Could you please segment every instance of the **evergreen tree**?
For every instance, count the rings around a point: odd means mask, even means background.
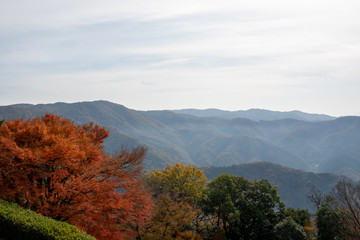
[[[333,196],[327,195],[325,200],[320,206],[316,213],[317,217],[316,225],[318,232],[318,240],[343,240],[348,239],[347,237],[348,231],[348,227],[345,222],[346,215],[342,209],[336,208]]]
[[[246,239],[259,240],[274,239],[274,227],[281,220],[284,209],[284,203],[280,201],[280,198],[277,193],[277,188],[273,186],[266,180],[261,180],[249,181],[244,178],[226,174],[222,174],[210,182],[207,187],[202,203],[202,207],[205,214],[217,216],[217,227],[224,230],[227,239]]]

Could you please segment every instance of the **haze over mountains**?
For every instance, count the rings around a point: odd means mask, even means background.
[[[107,128],[111,133],[109,139],[105,142],[106,151],[111,152],[118,150],[123,145],[129,148],[141,145],[149,148],[146,163],[147,169],[162,168],[167,164],[179,162],[201,166],[229,166],[248,162],[265,161],[301,169],[305,171],[328,172],[347,175],[356,179],[360,179],[360,117],[348,117],[334,118],[330,116],[297,112],[277,112],[257,110],[230,112],[217,110],[144,111],[138,111],[129,109],[121,105],[105,101],[92,102],[43,104],[37,105],[23,104],[0,107],[0,119],[28,118],[43,115],[48,112],[71,119],[77,123],[83,123],[94,122]],[[239,114],[244,114],[250,118],[238,118]],[[278,119],[264,121],[258,119]]]
[[[335,119],[335,117],[323,114],[311,114],[298,111],[281,112],[277,111],[271,111],[263,109],[255,109],[232,111],[227,111],[216,109],[207,109],[203,110],[195,109],[184,109],[180,110],[173,110],[173,112],[192,115],[200,117],[216,117],[228,119],[239,118],[245,118],[257,121],[262,120],[269,121],[285,119],[294,119],[308,121],[326,121]]]
[[[142,145],[148,149],[144,167],[149,171],[156,168],[163,168],[168,164],[179,162],[203,167],[208,178],[214,178],[218,173],[226,172],[251,178],[266,178],[273,184],[279,187],[279,192],[283,199],[292,207],[311,208],[311,203],[306,201],[307,183],[314,183],[320,190],[329,191],[332,185],[342,177],[325,173],[343,174],[356,180],[360,179],[360,117],[347,117],[335,118],[330,116],[317,114],[309,114],[297,111],[289,112],[276,112],[264,110],[255,110],[231,112],[218,110],[138,111],[127,108],[121,105],[105,101],[92,102],[43,104],[36,105],[22,104],[7,106],[0,106],[0,119],[11,120],[19,118],[29,118],[42,116],[47,112],[71,119],[77,124],[93,122],[106,127],[110,132],[110,136],[105,143],[105,150],[110,153],[117,151],[123,146],[129,149]],[[248,118],[238,118],[244,115]],[[319,174],[305,172],[318,172]]]

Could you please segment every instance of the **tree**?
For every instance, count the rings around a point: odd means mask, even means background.
[[[225,231],[227,239],[274,239],[274,226],[280,221],[284,209],[284,205],[277,194],[277,188],[273,186],[266,180],[261,180],[249,181],[242,177],[233,176],[228,174],[222,174],[210,182],[205,190],[204,199],[202,202],[202,208],[205,214],[209,215],[213,215],[217,217],[217,225]]]
[[[320,190],[316,188],[314,184],[313,183],[309,183],[308,185],[309,191],[307,196],[311,203],[312,202],[316,208],[317,209],[319,209],[321,205],[325,200],[325,198]]]
[[[200,212],[197,208],[187,202],[180,201],[176,201],[168,194],[162,194],[154,198],[153,214],[151,219],[151,223],[149,227],[141,234],[141,239],[149,240],[156,239],[170,240],[173,239],[198,239],[199,237],[195,230],[194,222],[198,216]]]
[[[353,239],[360,239],[360,184],[355,184],[349,181],[342,179],[335,185],[333,193],[335,199],[339,209],[341,209],[345,216],[344,220],[346,224],[349,228],[349,236]]]
[[[233,216],[239,215],[239,211],[234,205],[234,200],[236,197],[236,177],[226,174],[222,174],[210,182],[205,190],[204,197],[201,203],[202,209],[206,215],[215,216],[216,220],[216,227],[225,231],[225,233],[228,237],[231,231],[228,228],[230,220]]]
[[[274,231],[275,231],[275,235],[277,240],[306,240],[306,234],[302,226],[297,223],[291,218],[288,217],[283,220],[276,225]]]
[[[299,209],[295,210],[294,208],[286,208],[284,212],[285,217],[290,218],[296,222],[294,223],[296,223],[303,227],[308,226],[310,223],[310,214],[308,210],[306,209]]]
[[[146,231],[143,235],[143,239],[172,239],[176,238],[183,239],[196,239],[200,237],[196,234],[197,217],[200,213],[200,209],[196,206],[201,197],[206,185],[206,178],[203,171],[199,170],[192,166],[185,166],[179,163],[177,163],[172,166],[168,165],[163,171],[157,170],[151,173],[146,176],[146,183],[152,194],[154,203],[156,203],[153,209],[153,213],[150,227]]]
[[[180,163],[177,163],[172,166],[168,165],[163,171],[157,170],[147,175],[146,180],[147,186],[151,188],[152,192],[156,194],[168,193],[174,196],[179,197],[183,200],[190,201],[195,203],[202,197],[203,191],[205,188],[207,179],[206,178],[203,171],[198,169],[195,167],[190,165],[186,166]]]
[[[348,227],[345,223],[346,217],[345,212],[340,209],[336,207],[335,202],[333,196],[327,195],[324,202],[320,206],[316,213],[317,217],[316,225],[318,230],[318,240],[335,240],[348,239],[347,237],[348,231]]]
[[[144,224],[149,211],[149,197],[142,187],[142,182],[138,180],[141,174],[141,166],[145,152],[144,148],[137,148],[130,152],[123,149],[117,154],[111,157],[104,153],[102,144],[109,134],[105,129],[91,123],[76,127],[71,121],[47,113],[44,117],[25,121],[21,119],[7,122],[0,127],[0,182],[1,186],[0,199],[15,201],[20,205],[57,220],[65,221],[81,228],[99,239],[106,239],[133,238],[135,233],[132,227]]]

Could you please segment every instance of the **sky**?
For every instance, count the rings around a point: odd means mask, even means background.
[[[45,103],[107,100],[137,110],[153,110],[195,108],[201,109],[212,108],[227,110],[243,110],[255,108],[283,111],[298,110],[311,113],[321,113],[335,116],[360,115],[360,9],[360,1],[356,0],[225,0],[221,1],[205,0],[78,0],[74,1],[66,0],[0,0],[0,105],[9,105],[19,103]]]

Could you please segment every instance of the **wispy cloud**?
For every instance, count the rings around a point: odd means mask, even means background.
[[[282,0],[267,1],[263,0],[249,1],[178,0],[166,1],[159,0],[107,1],[92,0],[64,1],[57,2],[41,0],[15,0],[2,2],[0,10],[0,89],[7,89],[8,94],[0,95],[0,104],[10,104],[18,101],[25,102],[77,101],[96,99],[108,99],[134,108],[143,109],[198,107],[216,107],[233,110],[255,107],[283,110],[299,109],[306,111],[329,113],[335,115],[358,114],[358,109],[344,108],[360,100],[359,94],[360,28],[359,1],[353,0],[286,1]],[[16,86],[29,85],[27,91],[16,90]]]

